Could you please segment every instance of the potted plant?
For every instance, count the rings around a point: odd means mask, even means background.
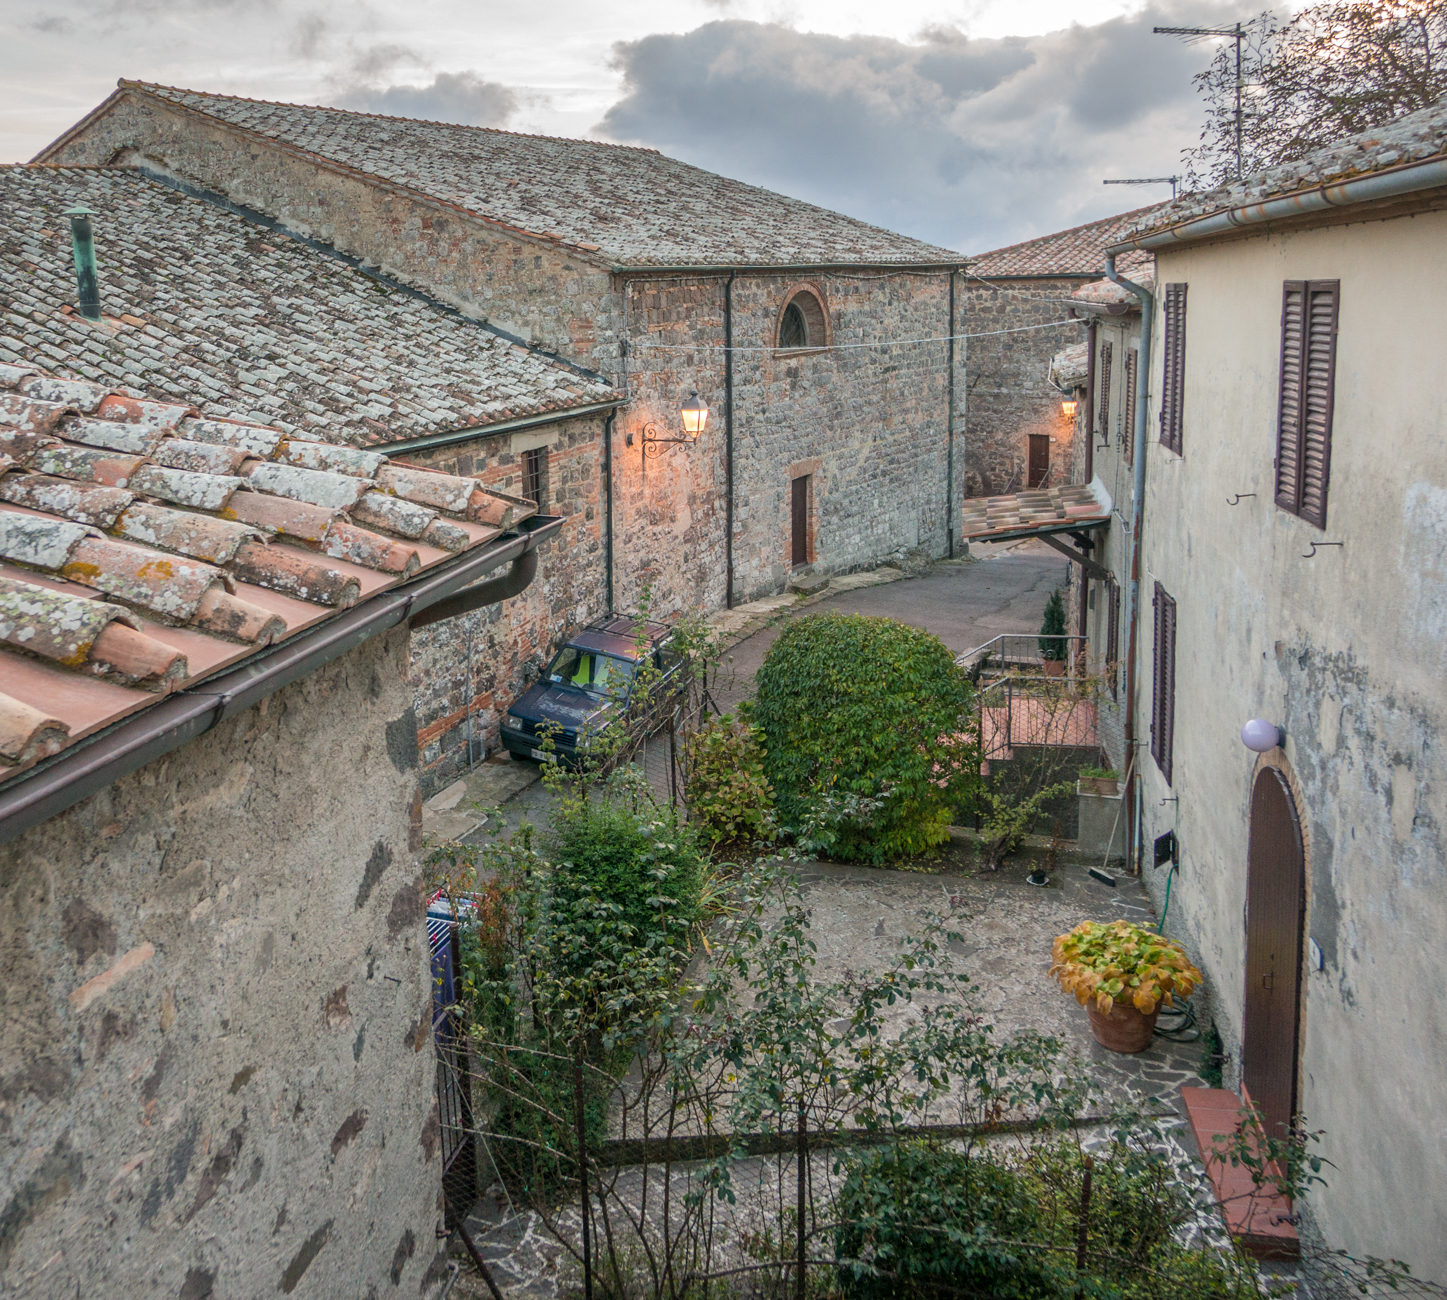
[[[1155,1022],[1161,1005],[1171,1006],[1173,996],[1187,997],[1202,981],[1201,972],[1190,962],[1180,944],[1143,927],[1121,920],[1108,923],[1087,921],[1055,939],[1050,974],[1086,1008],[1096,1040],[1109,1050],[1127,1054],[1143,1051],[1151,1044]]]
[[[1065,610],[1060,590],[1056,589],[1049,597],[1043,615],[1039,641],[1044,671],[1047,676],[1059,677],[1064,675],[1067,652]]]
[[[1119,794],[1119,774],[1118,770],[1095,767],[1081,768],[1079,774],[1077,792],[1083,794],[1089,794],[1113,797]]]

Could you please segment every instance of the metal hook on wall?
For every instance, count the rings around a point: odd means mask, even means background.
[[[1237,494],[1227,499],[1228,506],[1236,506],[1240,500],[1248,498],[1254,497],[1258,494],[1252,493],[1247,493],[1243,494]]]
[[[1344,547],[1344,542],[1322,542],[1314,541],[1309,543],[1311,549],[1307,552],[1302,554],[1302,558],[1314,558],[1319,547]]]
[[[1163,806],[1169,803],[1179,803],[1179,796],[1171,796],[1169,797],[1165,797],[1160,800],[1160,804]]]

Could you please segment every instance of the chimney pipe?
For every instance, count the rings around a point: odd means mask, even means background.
[[[90,320],[101,320],[101,313],[91,217],[94,213],[81,203],[65,213],[70,218],[74,258],[81,315]]]

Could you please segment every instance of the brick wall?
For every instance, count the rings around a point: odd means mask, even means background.
[[[1056,352],[1085,338],[1085,324],[1026,330],[1020,328],[1061,319],[1066,315],[1064,300],[1093,277],[1042,279],[1000,279],[985,283],[970,276],[964,296],[970,335],[965,373],[968,395],[965,480],[967,496],[991,495],[1022,490],[1027,484],[1029,435],[1045,435],[1055,440],[1051,445],[1052,484],[1068,483],[1074,456],[1072,422],[1060,410],[1061,395],[1048,380],[1049,362]]]

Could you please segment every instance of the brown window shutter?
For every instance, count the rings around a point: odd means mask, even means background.
[[[1112,575],[1108,583],[1106,647],[1106,669],[1109,675],[1108,682],[1110,693],[1113,699],[1118,698],[1119,670],[1119,654],[1120,586]]]
[[[1336,344],[1340,281],[1286,281],[1283,286],[1281,365],[1275,486],[1276,505],[1325,529],[1334,402]]]
[[[1124,396],[1125,408],[1123,420],[1123,451],[1126,464],[1133,465],[1136,422],[1138,353],[1137,349],[1129,349],[1126,354],[1125,367],[1125,387]]]
[[[1302,390],[1305,367],[1305,332],[1303,325],[1306,284],[1302,281],[1286,281],[1283,286],[1283,301],[1281,319],[1281,345],[1277,451],[1275,471],[1275,497],[1277,505],[1293,513],[1300,512],[1301,423],[1304,406]]]
[[[1325,529],[1333,412],[1339,292],[1339,281],[1311,281],[1307,286],[1304,402],[1302,424],[1301,516],[1319,528]]]
[[[1163,316],[1163,363],[1161,409],[1161,443],[1178,454],[1182,454],[1183,403],[1185,356],[1186,295],[1188,286],[1184,283],[1170,283],[1165,286],[1165,300]]]
[[[1097,422],[1102,441],[1108,441],[1109,437],[1108,419],[1110,402],[1110,390],[1112,363],[1112,342],[1104,341],[1101,347],[1101,358],[1097,378],[1099,401]]]
[[[1151,753],[1168,785],[1172,782],[1175,678],[1176,603],[1157,580],[1154,586],[1154,646],[1152,682]]]

